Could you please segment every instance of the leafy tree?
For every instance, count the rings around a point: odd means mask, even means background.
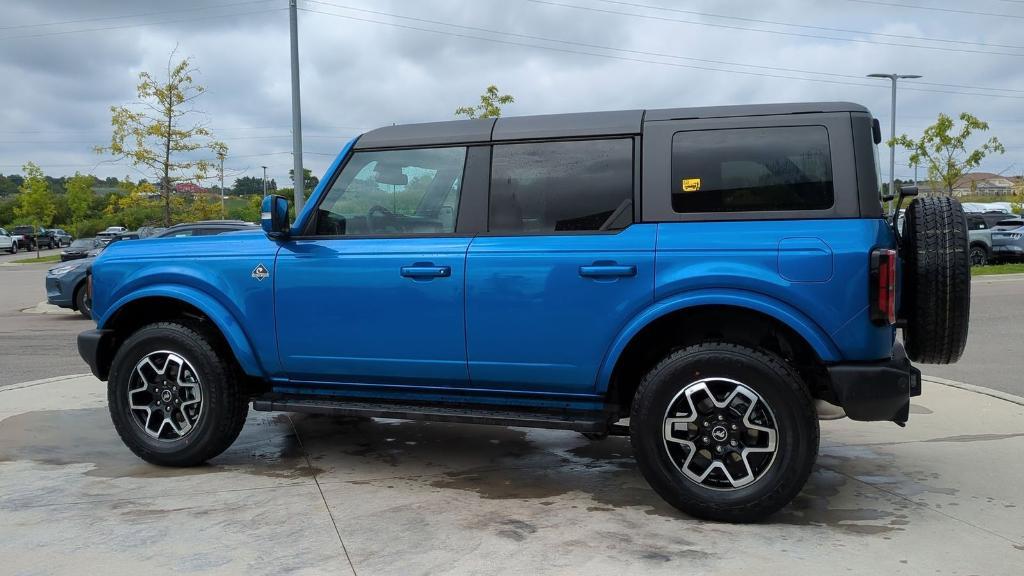
[[[245,177],[236,178],[232,189],[235,195],[263,195],[263,180],[259,177]],[[272,179],[267,180],[267,189],[268,193],[277,190],[276,182]]]
[[[106,203],[103,213],[111,224],[133,229],[146,225],[152,225],[160,222],[164,205],[162,196],[155,186],[146,182],[133,183],[127,176],[119,182],[118,191],[107,196]],[[170,198],[172,211],[179,214],[184,210],[184,199],[176,195]]]
[[[313,175],[310,169],[303,168],[304,178],[304,190],[308,192],[314,190],[319,183],[319,179]],[[289,169],[289,177],[292,182],[294,188],[294,169]]]
[[[16,175],[4,176],[0,175],[0,197],[7,196],[12,196],[18,192],[18,189],[21,183],[18,179]]]
[[[473,106],[464,106],[458,107],[455,111],[455,116],[465,116],[470,119],[479,118],[497,118],[501,116],[502,112],[502,106],[513,103],[515,101],[513,96],[509,94],[500,94],[496,85],[489,85],[480,97],[480,104]]]
[[[110,145],[96,147],[96,153],[108,153],[119,159],[126,159],[136,166],[146,170],[160,183],[159,192],[163,205],[163,225],[171,225],[174,188],[174,182],[202,180],[212,164],[189,153],[204,149],[213,151],[226,150],[226,145],[213,140],[211,132],[202,124],[191,119],[196,112],[191,103],[205,92],[204,88],[194,82],[193,76],[198,72],[187,57],[174,64],[175,54],[173,50],[167,62],[166,76],[158,80],[148,72],[140,73],[137,88],[138,104],[134,106],[111,106],[113,131]]]
[[[65,186],[67,192],[66,197],[75,235],[79,235],[78,225],[85,220],[91,211],[94,194],[93,195],[92,187],[95,180],[93,176],[80,174],[77,171],[74,176],[68,180]]]
[[[943,183],[946,193],[952,194],[954,185],[963,175],[979,165],[986,156],[995,153],[1003,154],[1006,150],[995,136],[990,138],[978,148],[968,151],[967,142],[973,133],[986,131],[990,128],[987,123],[968,113],[964,112],[959,115],[962,126],[956,127],[954,119],[944,114],[939,114],[936,123],[926,128],[920,139],[914,140],[905,135],[890,140],[888,144],[901,146],[911,152],[909,163],[912,167],[922,165],[927,167],[930,180]]]
[[[49,226],[56,211],[53,195],[50,191],[42,169],[30,161],[22,168],[26,176],[20,187],[19,203],[15,211],[16,217],[37,226]]]

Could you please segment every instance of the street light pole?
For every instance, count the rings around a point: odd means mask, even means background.
[[[895,144],[896,116],[896,105],[897,83],[898,79],[909,79],[920,78],[923,76],[917,75],[885,74],[884,73],[873,73],[866,76],[873,78],[887,78],[891,80],[892,87],[891,98],[891,113],[890,150],[890,174],[888,196],[896,196],[895,183]]]
[[[265,197],[267,194],[267,187],[266,172],[267,166],[262,166],[263,172],[263,196]]]
[[[297,29],[297,0],[289,0],[291,60],[292,129],[293,133],[293,180],[295,213],[300,214],[304,205],[304,176],[302,152],[301,119]]]
[[[226,216],[224,198],[225,194],[224,189],[224,160],[226,155],[222,150],[217,153],[219,161],[219,167],[220,187],[219,191],[221,208],[221,218],[225,220]]]

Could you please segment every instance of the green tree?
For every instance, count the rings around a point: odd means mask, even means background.
[[[66,196],[68,205],[71,215],[71,222],[76,236],[79,235],[78,227],[89,215],[92,209],[93,193],[92,187],[94,182],[94,177],[90,175],[83,175],[77,172],[74,176],[68,180],[65,186],[67,192]]]
[[[203,180],[211,166],[211,162],[191,154],[199,150],[226,151],[226,146],[214,140],[210,131],[204,125],[193,119],[196,112],[192,105],[206,90],[194,82],[194,76],[198,71],[187,57],[175,63],[175,51],[172,51],[167,63],[166,76],[158,80],[148,72],[140,73],[137,88],[138,104],[134,106],[111,106],[113,132],[109,146],[96,146],[96,153],[108,153],[119,159],[124,159],[152,174],[159,185],[159,192],[163,205],[163,224],[169,226],[172,220],[172,208],[175,182]]]
[[[258,195],[262,196],[263,192],[263,181],[261,177],[254,177],[245,176],[236,178],[232,188],[234,194],[239,195]],[[273,178],[267,181],[267,193],[277,190],[277,185]]]
[[[515,101],[513,96],[509,94],[500,94],[496,85],[489,85],[480,97],[480,104],[473,106],[460,106],[455,111],[455,116],[465,116],[470,119],[479,118],[497,118],[501,116],[502,112],[502,106],[513,103]]]
[[[307,193],[315,189],[319,183],[319,179],[313,175],[310,169],[303,168],[304,178],[304,189]],[[289,177],[292,182],[294,188],[294,169],[289,169]]]
[[[995,136],[991,137],[979,147],[969,151],[967,141],[976,132],[983,132],[989,130],[989,124],[968,113],[964,112],[958,116],[962,124],[958,129],[953,118],[944,114],[939,114],[937,121],[932,125],[926,128],[920,139],[914,140],[905,135],[890,140],[889,144],[903,147],[911,152],[909,162],[911,166],[926,166],[931,181],[941,182],[947,194],[951,194],[956,182],[965,174],[978,166],[986,156],[995,153],[1003,154],[1006,150]]]
[[[18,205],[15,209],[16,217],[25,222],[31,224],[37,228],[49,226],[56,212],[54,198],[42,169],[30,162],[23,166],[25,178],[19,189]],[[39,245],[37,241],[37,256]]]

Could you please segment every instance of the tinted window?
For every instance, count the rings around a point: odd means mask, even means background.
[[[983,230],[988,228],[987,224],[984,218],[971,216],[969,214],[968,219],[968,224],[969,230]]]
[[[447,148],[356,152],[349,160],[318,207],[315,231],[318,235],[433,234],[454,232],[466,153],[465,147]]]
[[[577,231],[618,230],[632,223],[633,169],[633,143],[631,139],[608,140],[509,144],[494,146],[493,153],[489,210],[489,231],[501,233],[543,233]]]
[[[830,151],[827,130],[821,126],[801,126],[679,132],[673,136],[672,157],[672,207],[676,213],[710,212],[819,210],[831,208],[834,201]]]

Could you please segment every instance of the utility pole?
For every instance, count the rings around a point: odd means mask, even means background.
[[[297,0],[289,0],[291,60],[292,115],[294,175],[293,179],[294,185],[294,201],[296,214],[301,213],[305,200],[303,163],[302,156],[301,119],[298,53],[297,18]]]
[[[887,74],[883,73],[873,73],[866,76],[874,78],[886,78],[890,79],[892,84],[891,101],[891,127],[890,136],[892,140],[895,140],[897,79],[912,79],[923,77],[918,75]],[[895,169],[895,142],[891,141],[890,146],[890,170],[889,189],[888,194],[891,198],[896,196],[894,171]]]
[[[267,185],[266,172],[267,166],[262,166],[263,172],[263,196],[266,197],[267,195]]]
[[[226,219],[225,205],[224,200],[225,193],[224,188],[224,162],[226,154],[222,149],[217,154],[219,161],[219,168],[220,190],[219,190],[221,210],[221,218]]]

